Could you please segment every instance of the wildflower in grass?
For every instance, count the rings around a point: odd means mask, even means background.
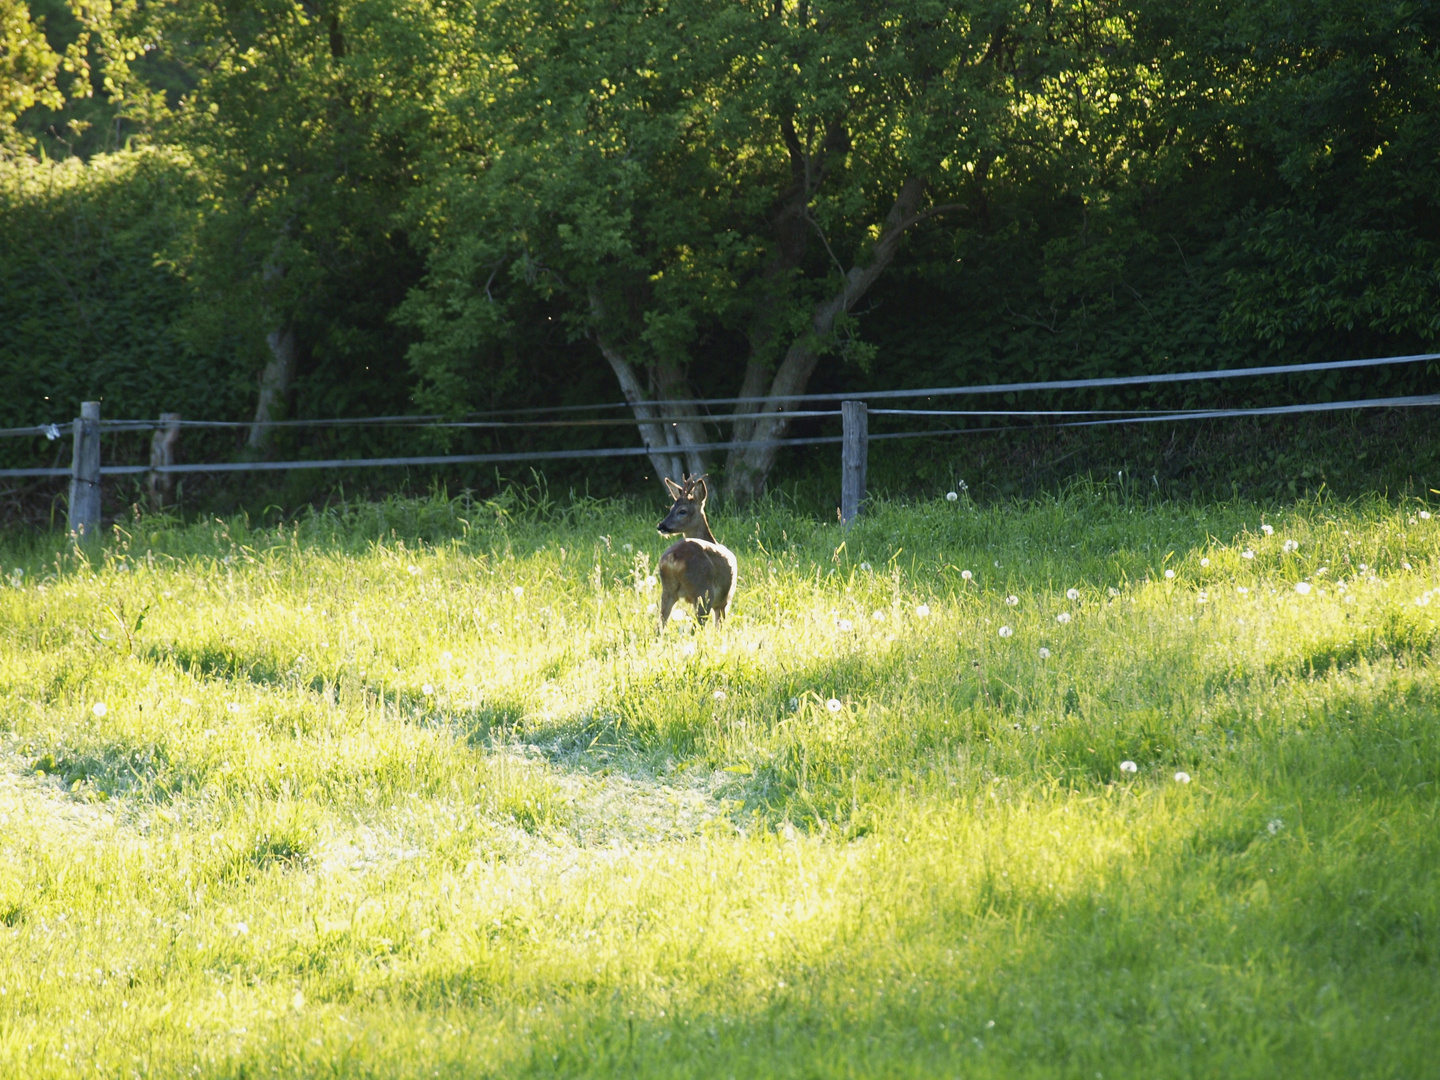
[[[1348,604],[1356,602],[1356,597],[1352,594],[1348,594],[1344,596],[1344,602]]]
[[[1267,830],[1270,835],[1275,835],[1283,829],[1283,821],[1278,818],[1270,820],[1267,824]]]
[[[1176,578],[1175,572],[1173,568],[1167,568],[1164,573],[1164,575],[1167,580]]]
[[[791,697],[788,702],[788,707],[791,712],[798,710],[799,699],[795,697]]]
[[[107,715],[108,711],[108,707],[106,703],[102,702],[95,702],[92,707],[93,714],[97,717],[103,717]]]
[[[1282,548],[1285,553],[1290,553],[1298,550],[1299,543],[1292,539],[1288,539],[1283,543]]]
[[[1315,575],[1318,576],[1323,575],[1328,573],[1328,567],[1323,566],[1315,571]]]
[[[973,575],[971,571],[967,569],[961,572],[961,578],[965,581],[969,581],[973,579]]]
[[[1197,603],[1205,603],[1208,599],[1208,594],[1204,589],[1198,592],[1196,597]]]
[[[713,699],[718,702],[724,702],[727,698],[727,694],[725,690],[721,689],[716,689],[713,694]]]
[[[958,501],[958,493],[954,491],[946,493],[946,500],[952,503]]]
[[[190,706],[195,706],[196,704],[195,700],[187,696],[181,698],[181,700],[183,705]]]
[[[1067,590],[1066,595],[1067,599],[1074,601],[1079,600],[1079,590],[1073,587]]]
[[[647,614],[653,614],[657,610],[657,606],[654,602],[650,602],[647,607]]]
[[[837,620],[837,626],[840,631],[845,632],[850,632],[853,628],[851,620],[842,618]]]
[[[1364,563],[1360,563],[1358,569],[1363,572],[1368,570],[1368,566]]]
[[[633,545],[629,543],[625,543],[622,547],[622,550],[628,553],[633,551]]]
[[[1134,774],[1138,771],[1138,766],[1133,760],[1126,760],[1121,762],[1119,767],[1122,772]]]
[[[1296,593],[1302,595],[1308,595],[1311,591],[1311,587],[1310,583],[1302,581],[1297,583],[1294,588]]]
[[[1004,638],[1008,638],[1012,636],[1014,631],[1009,625],[1002,625],[998,632],[1000,637]]]
[[[427,697],[434,695],[434,686],[428,682],[422,685],[422,694]]]
[[[1191,781],[1191,777],[1187,772],[1181,771],[1177,771],[1174,775],[1175,782],[1182,784],[1189,784]]]
[[[234,931],[237,936],[243,936],[249,933],[248,923],[241,921],[234,924]]]
[[[1242,553],[1242,558],[1249,560],[1253,560],[1256,554],[1250,549],[1245,549]]]
[[[512,589],[513,596],[517,599],[521,598],[524,594],[524,587],[517,585]]]
[[[682,648],[682,655],[689,657],[695,656],[696,650],[696,643],[692,641],[690,642],[686,642]]]
[[[1110,597],[1114,598],[1119,596],[1120,594],[1119,590],[1112,586],[1107,588],[1107,593]]]
[[[233,714],[238,713],[243,709],[239,702],[229,702],[226,706],[228,712]]]
[[[1431,516],[1430,512],[1426,511],[1419,511],[1418,517],[1423,520],[1429,520]]]
[[[410,564],[407,568],[409,574],[413,576],[419,575],[421,573],[421,569],[418,565]]]
[[[1267,536],[1273,535],[1274,529],[1272,525],[1266,524],[1262,524],[1260,527],[1263,533]]]
[[[885,613],[879,609],[873,612],[871,617],[874,622],[881,623],[885,622]]]
[[[1041,647],[1039,650],[1039,657],[1043,660],[1049,659],[1051,656],[1051,651],[1046,647]]]
[[[1201,567],[1208,567],[1210,564],[1210,560],[1206,557],[1200,560]]]
[[[826,705],[827,709],[833,713],[838,713],[843,707],[842,702],[838,699],[833,697],[827,700]]]
[[[916,616],[922,618],[928,617],[930,613],[930,607],[926,604],[921,604],[916,607],[915,612]]]
[[[869,572],[873,569],[870,563],[862,561],[859,565],[859,569],[863,572]]]
[[[648,575],[644,580],[644,586],[647,588],[654,588],[657,583],[657,579],[655,575]]]
[[[1069,612],[1061,612],[1055,616],[1058,624],[1068,624],[1071,620],[1071,616]]]
[[[1005,603],[1010,606],[1017,606],[1019,602],[1018,596],[1013,594],[1006,597]]]
[[[1243,586],[1236,586],[1236,592],[1241,595],[1246,595],[1250,591],[1247,587]]]
[[[1408,561],[1402,561],[1401,565],[1403,570],[1409,571],[1413,569],[1411,565]]]
[[[447,650],[442,652],[440,655],[441,662],[447,664],[453,661],[453,653]]]

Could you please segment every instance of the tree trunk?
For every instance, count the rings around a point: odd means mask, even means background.
[[[260,375],[256,410],[247,441],[248,447],[263,452],[268,448],[273,419],[279,413],[293,383],[296,367],[296,348],[293,327],[288,322],[265,336],[272,356]]]
[[[726,480],[729,492],[742,502],[761,495],[780,448],[773,443],[787,434],[791,422],[786,413],[795,409],[798,403],[776,400],[803,393],[840,316],[852,309],[891,263],[905,232],[921,218],[949,208],[940,206],[922,214],[916,212],[926,184],[920,176],[906,178],[870,252],[868,264],[851,267],[838,291],[817,305],[812,314],[810,330],[792,342],[769,385],[767,401],[737,408],[754,414],[754,418],[735,423],[736,440],[767,443],[734,448],[727,459]],[[759,396],[763,386],[764,368],[752,357],[740,396]]]

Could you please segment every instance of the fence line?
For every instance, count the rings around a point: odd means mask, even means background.
[[[661,400],[644,403],[660,407],[787,403],[840,400],[874,401],[1051,390],[1082,389],[1311,373],[1440,360],[1440,352],[1401,356],[1151,375],[991,384],[920,389],[761,397]],[[379,417],[268,421],[268,427],[294,427],[387,425],[446,428],[482,428],[628,425],[637,421],[628,418],[567,421],[480,421],[481,417],[535,415],[634,407],[629,402],[507,410],[467,414],[471,419],[451,421],[437,414]],[[693,416],[666,416],[650,418],[648,422],[729,422],[756,419],[756,412]],[[0,436],[45,436],[52,440],[62,437],[60,425],[46,424],[0,430]],[[161,426],[161,420],[101,421],[101,429],[106,432],[149,431]],[[165,426],[225,428],[251,428],[254,421],[169,420]],[[987,412],[934,412],[929,415],[1064,415],[1066,410],[996,410]],[[837,416],[840,410],[784,412],[787,418]],[[1117,413],[1143,410],[1112,410]]]

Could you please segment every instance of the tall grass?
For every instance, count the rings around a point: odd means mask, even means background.
[[[93,556],[37,540],[0,555],[0,730],[0,1074],[117,1076],[1423,1076],[1440,1008],[1436,945],[1440,922],[1440,690],[1434,682],[1440,534],[1421,503],[1141,504],[1123,489],[1078,485],[1057,498],[985,508],[966,500],[877,505],[847,533],[776,503],[714,524],[742,561],[735,615],[721,631],[686,620],[656,634],[654,508],[513,492],[487,502],[434,498],[349,506],[282,523],[132,519]]]

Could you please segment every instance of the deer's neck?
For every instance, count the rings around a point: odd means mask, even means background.
[[[697,522],[683,534],[688,538],[704,540],[710,543],[717,543],[708,525],[708,521],[702,511]]]

